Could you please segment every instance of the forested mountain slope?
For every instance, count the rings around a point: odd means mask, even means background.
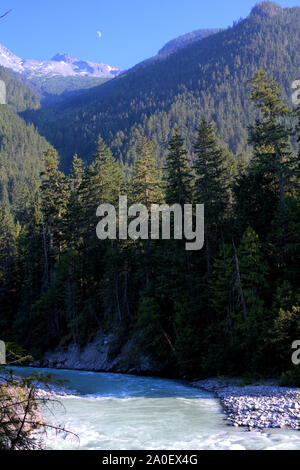
[[[290,99],[292,81],[298,77],[300,62],[299,54],[300,46],[299,26],[300,22],[300,8],[282,9],[271,2],[263,2],[252,10],[250,16],[233,27],[196,42],[168,56],[165,60],[142,67],[135,68],[107,83],[86,92],[51,109],[44,109],[27,113],[26,118],[37,125],[40,132],[56,147],[63,157],[63,167],[68,170],[73,154],[77,153],[86,160],[92,156],[96,137],[101,134],[114,151],[116,155],[131,163],[134,157],[131,149],[143,133],[152,140],[160,157],[165,157],[168,141],[175,125],[179,124],[180,130],[187,142],[187,147],[190,151],[200,117],[204,115],[215,122],[218,133],[223,141],[235,155],[248,151],[247,144],[247,124],[253,117],[253,111],[249,104],[249,88],[248,81],[261,66],[278,79],[286,100]]]
[[[0,67],[0,80],[4,81],[6,86],[7,104],[0,104],[0,208],[4,206],[6,210],[10,208],[16,209],[21,207],[24,202],[24,198],[32,182],[38,177],[41,170],[42,155],[48,146],[46,140],[40,136],[33,125],[29,125],[18,115],[17,111],[22,111],[28,109],[35,109],[39,107],[38,100],[30,88],[16,79],[7,69]]]
[[[89,367],[106,370],[191,377],[207,377],[220,375],[274,377],[282,374],[286,381],[300,384],[300,369],[291,363],[291,343],[300,336],[299,243],[299,177],[300,109],[291,109],[284,104],[278,83],[260,69],[250,82],[251,96],[247,102],[257,109],[257,119],[248,122],[245,127],[251,146],[251,160],[246,164],[238,165],[226,148],[220,144],[213,125],[204,119],[200,121],[193,150],[193,166],[189,161],[184,142],[177,129],[169,142],[167,159],[163,171],[150,141],[144,138],[135,150],[136,160],[131,172],[123,171],[110,150],[100,137],[94,149],[95,159],[89,167],[75,155],[72,170],[67,176],[59,170],[59,157],[52,147],[44,156],[44,174],[40,185],[36,184],[26,199],[26,205],[12,222],[6,213],[0,216],[0,328],[4,341],[20,344],[41,360],[46,350],[56,349],[55,362],[41,362],[45,366],[69,367],[64,358],[79,348],[97,337],[106,338],[106,363],[99,366],[98,358],[104,356],[102,348],[88,354]],[[141,217],[134,221],[136,233],[120,240],[117,233],[98,233],[107,227],[99,219],[98,204],[113,204],[117,209],[120,194],[128,195],[128,205],[139,203],[150,209],[153,204],[205,204],[204,247],[197,228],[198,249],[187,252],[185,240],[171,240],[141,239]],[[297,152],[293,151],[289,141],[292,135],[297,141]],[[73,365],[82,367],[76,354]],[[196,227],[200,219],[195,218],[190,222]]]
[[[197,41],[199,41],[209,36],[221,31],[221,29],[200,29],[184,35],[178,37],[168,42],[160,49],[156,55],[137,64],[134,68],[143,67],[152,63],[163,60],[170,55],[187,46]]]
[[[39,108],[40,104],[36,96],[32,90],[23,82],[22,77],[18,74],[1,66],[0,67],[0,80],[4,81],[6,88],[6,92],[7,98],[6,100],[7,104],[12,106],[15,110],[19,112],[24,111],[28,109],[35,109]]]
[[[169,56],[165,61],[136,69],[56,107],[35,110],[15,83],[15,93],[7,98],[25,112],[61,151],[65,169],[75,151],[86,160],[95,155],[90,166],[76,155],[68,176],[60,170],[60,159],[54,147],[45,153],[43,178],[38,179],[44,142],[33,128],[25,125],[11,105],[1,105],[1,188],[5,210],[0,212],[0,330],[4,341],[19,344],[40,359],[46,350],[71,345],[86,345],[101,331],[110,337],[108,358],[114,361],[123,350],[128,353],[114,370],[167,374],[192,378],[225,375],[280,376],[299,385],[300,369],[291,362],[291,344],[300,336],[299,205],[300,109],[291,106],[292,79],[299,78],[299,30],[300,8],[283,10],[269,1],[255,7],[250,17],[232,28],[199,41]],[[128,194],[128,204],[143,204],[149,210],[153,204],[205,204],[205,224],[197,250],[187,251],[184,240],[140,239],[140,221],[132,238],[113,239],[98,239],[100,226],[97,208],[101,203],[118,206],[120,194]],[[245,150],[248,140],[250,161],[237,163],[224,143],[236,154]],[[116,161],[115,155],[135,163],[129,171]],[[113,147],[112,151],[98,133]],[[150,366],[140,368],[146,361]]]
[[[216,29],[200,29],[186,34],[179,37],[170,41],[163,46],[158,53],[158,56],[166,56],[175,52],[180,49],[185,47],[190,44],[194,42],[202,39],[216,33],[220,31]]]
[[[62,76],[46,77],[39,76],[41,77],[31,77],[27,81],[28,85],[32,88],[39,98],[43,106],[53,105],[55,103],[61,102],[68,98],[85,90],[91,88],[98,86],[110,80],[109,78],[78,76],[72,76],[64,77]]]

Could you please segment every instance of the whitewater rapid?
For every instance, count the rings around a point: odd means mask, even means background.
[[[229,425],[218,401],[210,393],[196,389],[183,382],[167,379],[129,376],[131,375],[47,369],[14,368],[15,373],[27,376],[37,372],[53,373],[58,379],[69,380],[64,386],[65,395],[59,396],[60,404],[56,403],[42,409],[45,419],[49,424],[62,426],[76,434],[79,438],[63,433],[57,434],[53,431],[48,431],[47,442],[47,449],[116,450],[212,450],[230,449],[234,450],[253,449],[300,449],[300,432],[286,429],[259,431],[248,431],[241,428],[235,428]]]

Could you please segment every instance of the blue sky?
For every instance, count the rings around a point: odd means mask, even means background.
[[[182,34],[201,28],[219,28],[226,27],[241,17],[246,18],[257,0],[64,0],[0,0],[0,11],[13,10],[11,14],[0,22],[0,42],[22,58],[49,59],[57,52],[66,52],[79,58],[116,65],[127,68],[154,54],[168,41]],[[283,7],[300,6],[299,0],[279,0],[278,3]],[[101,39],[96,33],[102,32]]]

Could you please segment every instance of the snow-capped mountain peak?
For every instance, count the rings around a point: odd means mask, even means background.
[[[121,68],[101,63],[97,63],[88,61],[80,60],[68,54],[57,53],[51,60],[46,60],[22,59],[14,54],[0,43],[0,65],[22,74],[29,76],[86,76],[95,77],[112,78],[118,75],[122,72]]]

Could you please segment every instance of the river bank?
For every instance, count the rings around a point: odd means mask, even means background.
[[[37,372],[55,374],[58,380],[65,380],[66,384],[54,390],[58,400],[53,402],[53,406],[42,408],[46,423],[54,426],[58,423],[78,436],[79,440],[71,435],[49,431],[46,449],[65,450],[155,450],[262,450],[267,449],[300,450],[300,431],[292,428],[280,429],[257,429],[247,432],[248,428],[230,426],[217,396],[181,380],[177,380],[112,373],[100,373],[55,369],[38,369],[27,367],[14,369],[14,374],[28,377]],[[46,396],[47,391],[41,395]]]
[[[218,379],[214,378],[192,382],[192,386],[198,388],[214,393],[220,401],[230,423],[236,427],[247,427],[251,429],[280,428],[290,428],[296,430],[300,430],[300,388],[297,389],[279,386],[276,380],[254,383],[250,385],[243,385],[242,379]]]
[[[7,382],[5,372],[0,379],[0,424],[0,450],[24,450],[43,449],[43,438],[42,434],[34,442],[30,437],[31,433],[37,433],[37,431],[43,430],[46,425],[40,406],[40,400],[41,396],[37,390],[29,387],[20,381],[16,380],[12,381],[9,376]]]
[[[226,415],[229,424],[236,427],[242,427],[255,430],[283,428],[287,428],[300,431],[300,388],[292,388],[280,386],[277,380],[267,380],[263,382],[255,382],[250,385],[243,385],[243,379],[225,379],[214,378],[210,379],[196,381],[189,383],[192,387],[201,389],[214,394],[219,401]],[[58,387],[54,392],[59,396],[67,395]],[[141,374],[140,369],[138,375],[131,370],[129,375],[146,376],[149,374]],[[58,370],[63,368],[62,363],[59,363]],[[83,370],[81,363],[76,366]],[[70,367],[67,370],[75,370]],[[125,374],[129,372],[124,371]]]
[[[214,379],[196,381],[192,383],[193,387],[201,388],[206,391],[214,393],[219,400],[226,414],[229,423],[237,427],[246,427],[250,429],[287,428],[300,430],[300,389],[294,389],[280,386],[276,380],[254,383],[250,385],[243,386],[242,379]],[[53,350],[47,352],[41,360],[33,362],[32,366],[58,369],[120,373],[141,376],[176,378],[166,364],[157,364],[151,356],[142,354],[135,346],[135,339],[131,338],[121,348],[117,349],[113,346],[117,341],[112,333],[105,333],[100,329],[91,342],[82,347],[77,344],[70,344],[66,346],[60,346]]]
[[[113,332],[106,332],[99,330],[92,340],[83,346],[75,343],[71,343],[65,346],[58,346],[52,350],[49,350],[39,359],[29,365],[36,367],[62,369],[83,371],[102,372],[108,372],[130,374],[140,376],[175,377],[168,363],[157,363],[150,354],[143,353],[136,345],[136,340],[135,336],[122,343]]]

